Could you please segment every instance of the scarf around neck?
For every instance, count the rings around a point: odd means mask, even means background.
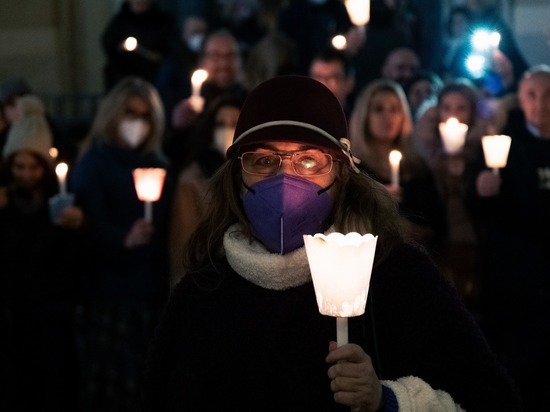
[[[254,239],[251,243],[240,225],[236,224],[228,228],[224,236],[223,245],[228,262],[232,269],[243,278],[264,289],[277,290],[283,290],[303,285],[311,281],[311,276],[306,253],[304,246],[284,255],[269,252],[262,244]],[[325,234],[335,230],[331,228]]]

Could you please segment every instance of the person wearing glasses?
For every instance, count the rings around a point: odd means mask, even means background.
[[[210,197],[205,214],[182,253],[186,273],[173,290],[150,347],[141,393],[141,411],[212,410],[266,411],[454,411],[521,410],[515,386],[489,348],[473,317],[424,251],[402,239],[397,206],[383,186],[358,169],[350,149],[345,116],[337,98],[323,84],[307,76],[277,76],[258,85],[247,98],[238,119],[233,143],[227,150],[227,160],[210,180]],[[302,235],[333,231],[369,233],[379,236],[365,315],[349,318],[349,343],[337,347],[335,319],[319,313]]]

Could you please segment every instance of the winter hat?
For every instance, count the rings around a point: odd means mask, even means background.
[[[46,118],[44,105],[38,97],[31,95],[27,95],[20,98],[17,102],[17,108],[20,116],[12,125],[9,130],[3,152],[4,159],[18,150],[30,150],[40,155],[51,163],[52,160],[49,151],[53,144],[53,140],[52,133]]]
[[[227,159],[236,156],[240,147],[270,141],[284,141],[313,144],[342,152],[350,161],[351,166],[355,169],[354,160],[350,152],[346,117],[338,100],[332,92],[321,83],[309,77],[296,75],[286,75],[272,78],[260,84],[250,92],[241,110],[236,127],[233,143],[227,150]]]

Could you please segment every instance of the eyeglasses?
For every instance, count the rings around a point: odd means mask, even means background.
[[[252,175],[267,176],[277,175],[284,159],[289,159],[296,174],[302,176],[321,176],[330,173],[332,169],[334,160],[330,154],[319,152],[307,151],[309,152],[282,153],[270,152],[245,152],[240,157],[242,168],[245,172]]]

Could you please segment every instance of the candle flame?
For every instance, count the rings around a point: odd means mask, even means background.
[[[402,154],[400,151],[396,150],[392,150],[389,155],[389,160],[392,165],[398,165],[400,162],[402,158]]]
[[[191,81],[194,86],[201,86],[204,81],[208,78],[208,74],[206,70],[202,69],[198,69],[193,72],[192,78],[191,76]]]
[[[66,163],[62,162],[56,166],[55,171],[58,177],[61,178],[65,178],[67,174],[68,170],[68,166]]]
[[[128,51],[133,51],[137,48],[138,42],[136,38],[134,37],[129,37],[124,41],[123,45],[124,49],[125,49]]]
[[[364,26],[369,22],[370,18],[370,0],[345,0],[345,6],[347,10],[350,19],[354,25],[359,26]]]

